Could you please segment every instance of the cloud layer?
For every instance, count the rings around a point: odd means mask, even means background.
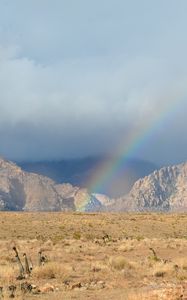
[[[162,113],[162,105],[167,106],[169,112],[173,102],[178,103],[175,109],[161,118],[160,126],[138,152],[137,156],[164,163],[186,160],[187,140],[185,136],[187,122],[185,114],[187,107],[187,64],[186,60],[187,42],[185,31],[187,23],[185,13],[186,1],[157,1],[153,4],[148,1],[125,1],[115,0],[89,2],[85,0],[75,1],[37,1],[27,2],[19,0],[13,2],[9,0],[0,2],[0,153],[12,159],[56,159],[64,157],[73,157],[98,154],[104,152],[114,152],[121,140],[125,140],[133,132],[144,124],[146,119],[147,124],[152,124],[151,120]]]

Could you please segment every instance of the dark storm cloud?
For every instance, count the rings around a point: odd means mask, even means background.
[[[186,60],[187,42],[185,31],[187,23],[185,13],[187,6],[186,1],[158,1],[154,2],[146,1],[116,1],[112,0],[94,1],[51,1],[35,0],[28,2],[19,0],[11,1],[0,2],[0,153],[10,158],[17,159],[42,159],[81,156],[113,151],[120,140],[125,140],[132,130],[137,130],[145,119],[150,120],[161,113],[163,102],[169,104],[176,98],[177,108],[170,118],[166,116],[165,121],[160,129],[155,131],[151,141],[146,142],[137,155],[151,160],[173,162],[186,159],[187,141],[185,137],[186,119],[184,112],[187,108],[187,64]]]

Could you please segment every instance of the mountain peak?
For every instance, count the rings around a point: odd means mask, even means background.
[[[118,199],[115,203],[115,209],[118,210],[146,211],[166,211],[187,210],[187,162],[177,165],[164,167],[159,170],[155,170],[154,172],[147,176],[135,182],[129,194],[125,196]]]

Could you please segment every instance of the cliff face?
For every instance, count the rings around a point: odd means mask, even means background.
[[[5,159],[0,159],[0,210],[21,210],[44,211],[53,211],[64,210],[63,203],[63,199],[57,192],[55,188],[55,183],[49,178],[31,173],[24,172],[15,164],[9,161],[3,160]]]
[[[134,185],[132,189],[129,194],[116,200],[114,205],[111,206],[110,209],[118,210],[147,211],[168,211],[187,210],[187,162],[180,165],[165,167],[159,170],[155,171],[151,174],[142,179],[138,180]]]

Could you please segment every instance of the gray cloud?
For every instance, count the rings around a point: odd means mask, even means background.
[[[160,125],[138,151],[137,156],[160,162],[174,162],[186,159],[187,141],[185,137],[186,122],[185,111],[187,107],[187,66],[186,59],[187,41],[185,35],[186,20],[185,11],[187,7],[186,1],[163,1],[158,1],[153,4],[148,1],[93,1],[36,1],[28,2],[19,0],[13,1],[1,1],[0,8],[0,133],[1,144],[0,153],[14,159],[42,159],[81,156],[114,151],[120,141],[126,139],[140,127],[157,127],[153,123],[155,117]],[[173,113],[165,113],[164,121],[157,118],[164,110],[168,111],[172,110],[173,102],[178,103]]]

